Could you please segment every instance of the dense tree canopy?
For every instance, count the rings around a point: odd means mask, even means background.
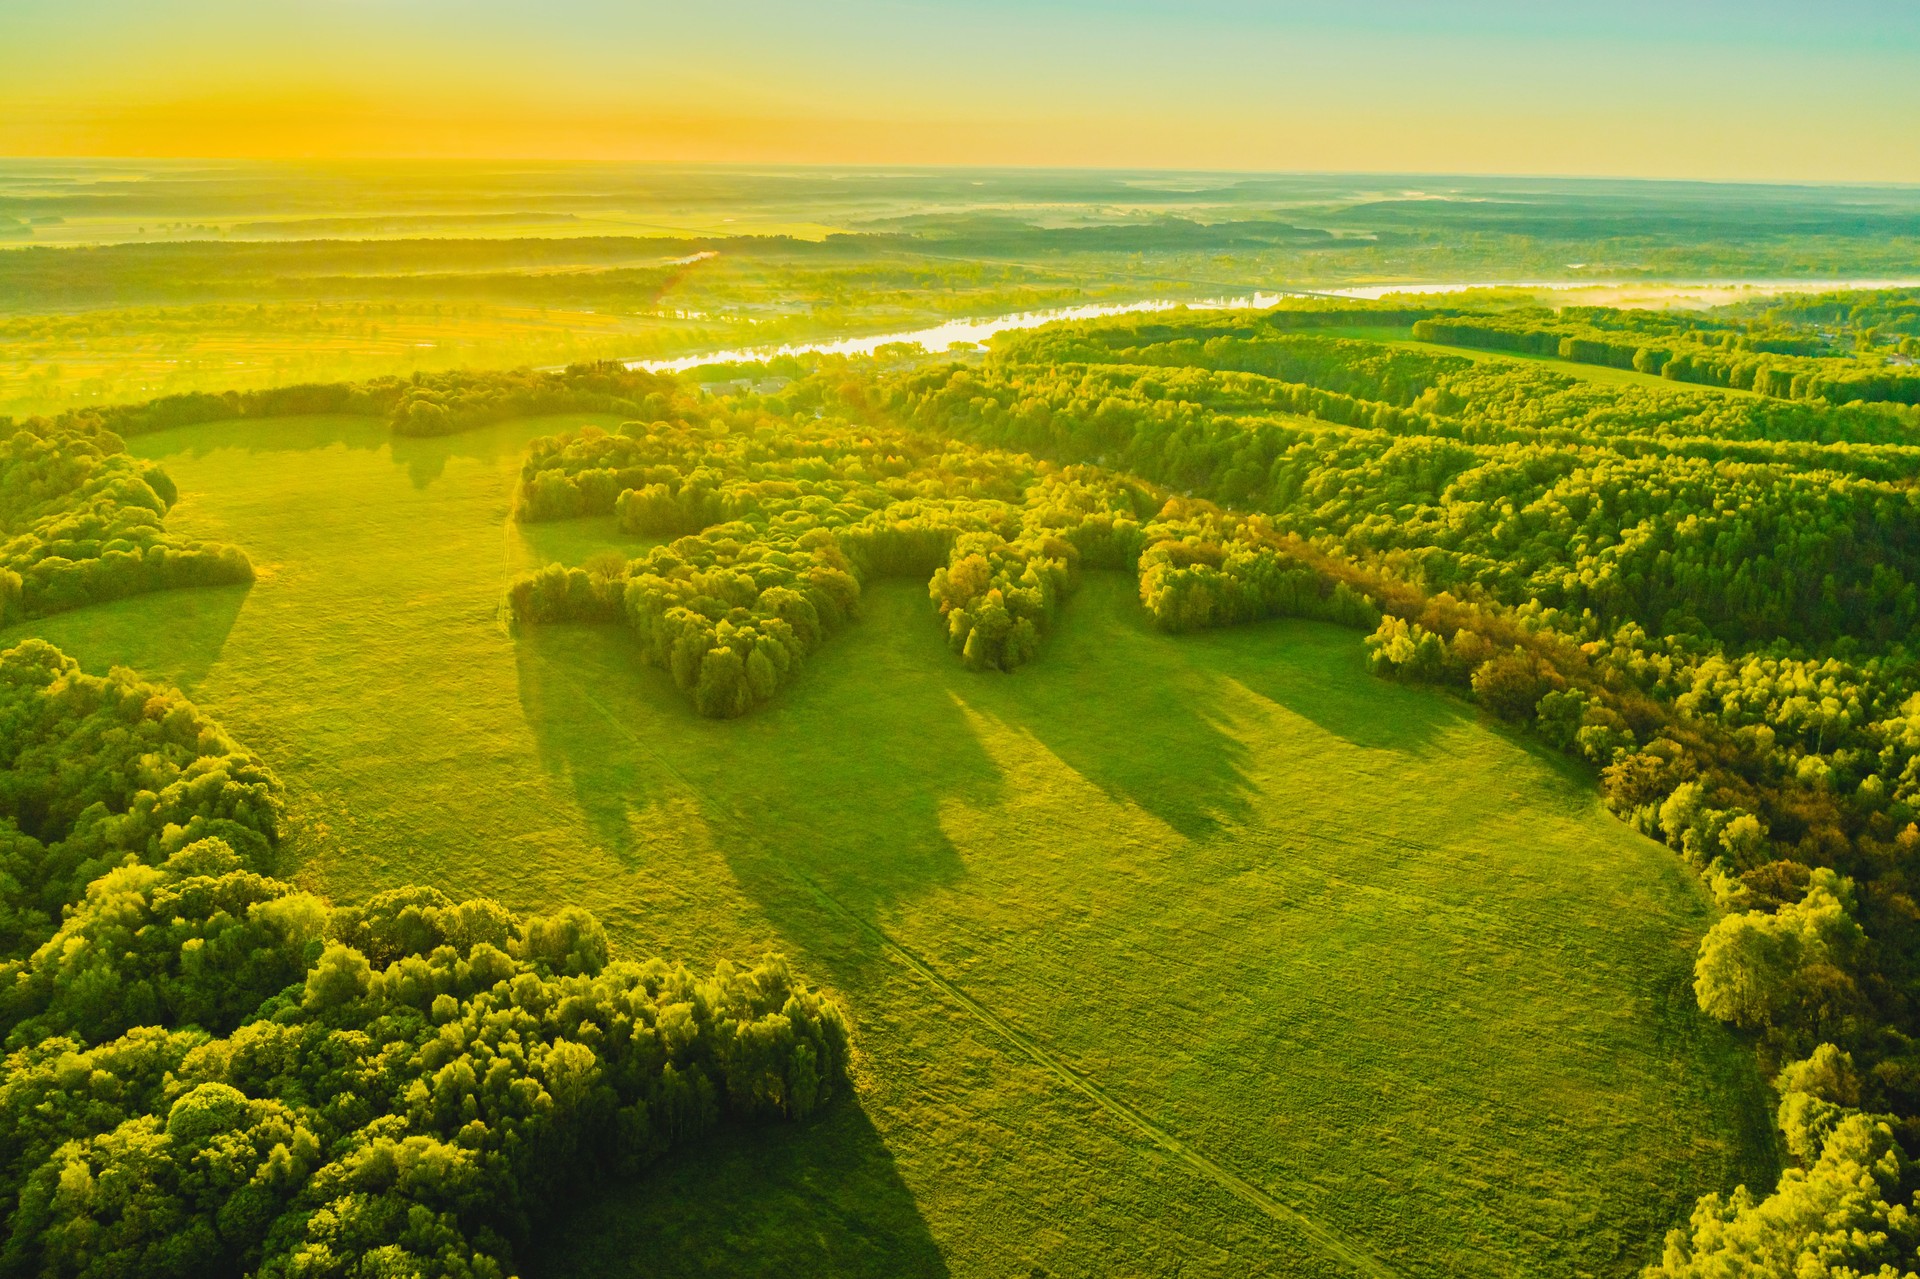
[[[196,840],[222,839],[248,869],[263,870],[279,830],[281,799],[271,774],[180,695],[118,670],[104,678],[87,675],[70,659],[41,641],[30,640],[0,654],[0,942],[9,951],[29,952],[51,937],[65,910],[81,901],[89,884],[115,867],[158,865]]]
[[[181,697],[122,672],[91,678],[47,644],[32,640],[0,654],[0,803],[6,920],[0,946],[0,1273],[14,1275],[508,1276],[533,1213],[590,1177],[627,1173],[723,1121],[804,1117],[844,1088],[850,1047],[844,1013],[798,981],[779,958],[701,976],[663,962],[614,961],[599,923],[575,907],[527,920],[485,900],[457,902],[430,888],[400,889],[342,908],[266,874],[279,828],[278,780]]]
[[[1347,555],[1391,557],[1398,571],[1428,589],[1476,593],[1514,606],[1535,602],[1609,627],[1630,621],[1655,634],[1695,631],[1730,640],[1903,637],[1920,617],[1913,487],[1904,479],[1920,456],[1909,443],[1808,449],[1800,440],[1877,435],[1920,438],[1899,420],[1871,410],[1784,410],[1682,394],[1645,417],[1594,385],[1533,387],[1530,373],[1499,394],[1482,387],[1498,379],[1480,366],[1420,368],[1425,356],[1343,361],[1335,340],[1284,338],[1260,344],[1272,348],[1305,340],[1328,349],[1265,364],[1312,377],[1321,360],[1338,371],[1325,380],[1393,396],[1400,404],[1210,368],[1008,363],[922,375],[895,389],[918,424],[1069,460],[1101,460],[1151,480],[1271,514],[1279,528],[1335,542]],[[1225,339],[1170,343],[1146,354],[1213,361]],[[1786,433],[1788,441],[1733,439],[1719,446],[1692,433]]]
[[[741,411],[712,417],[628,424],[612,435],[593,428],[533,442],[522,473],[518,504],[521,519],[616,512],[627,532],[674,540],[630,561],[549,567],[517,580],[509,592],[514,615],[523,622],[627,620],[647,660],[669,671],[702,714],[732,717],[759,705],[796,676],[805,658],[856,611],[863,583],[904,575],[924,580],[954,653],[970,668],[1011,671],[1033,659],[1083,567],[1140,568],[1143,599],[1161,625],[1174,629],[1286,614],[1372,619],[1365,601],[1341,596],[1281,550],[1268,525],[1177,500],[1094,467],[1049,467],[1023,455],[954,446],[932,435],[838,417],[782,421],[767,412]]]
[[[24,429],[43,436],[130,436],[192,424],[315,414],[349,414],[382,417],[395,434],[405,436],[443,435],[516,417],[573,411],[628,414],[662,411],[676,385],[672,380],[610,362],[576,364],[561,370],[454,371],[379,378],[364,382],[319,383],[240,391],[170,395],[142,403],[95,407],[67,412],[54,419],[0,420],[0,430]]]
[[[178,495],[163,470],[128,456],[119,437],[91,423],[30,422],[16,427],[0,444],[0,580],[0,623],[160,589],[252,581],[252,567],[237,547],[192,541],[167,533],[164,520]]]
[[[1458,315],[1415,323],[1414,336],[1433,342],[1553,356],[1572,361],[1634,370],[1679,381],[1747,390],[1774,397],[1828,402],[1887,401],[1910,405],[1920,403],[1920,371],[1866,354],[1839,351],[1822,335],[1792,329],[1718,325],[1659,312],[1583,308],[1557,312],[1532,312],[1496,316]]]

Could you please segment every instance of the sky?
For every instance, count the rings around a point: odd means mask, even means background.
[[[1078,0],[339,0],[0,0],[0,155],[315,158],[467,157],[808,164],[968,164],[1279,171],[1569,174],[1743,180],[1920,182],[1920,0]]]

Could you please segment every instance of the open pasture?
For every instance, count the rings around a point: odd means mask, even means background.
[[[698,719],[659,672],[636,668],[620,628],[510,631],[500,608],[504,581],[527,566],[628,544],[607,520],[518,528],[508,513],[524,442],[584,419],[576,416],[403,442],[359,419],[305,419],[191,428],[135,439],[134,451],[163,460],[183,494],[171,527],[245,546],[261,573],[253,587],[164,593],[28,624],[97,671],[119,662],[179,685],[281,773],[290,787],[298,876],[343,900],[418,881],[532,910],[572,901],[594,910],[628,949],[704,962],[776,948],[849,1002],[858,1026],[860,1096],[805,1132],[718,1143],[553,1224],[535,1274],[1210,1275],[1634,1275],[1703,1191],[1772,1182],[1768,1102],[1751,1057],[1696,1011],[1688,978],[1709,909],[1678,859],[1609,818],[1578,769],[1484,725],[1463,705],[1367,676],[1356,633],[1290,621],[1173,639],[1151,631],[1124,578],[1090,577],[1039,662],[1013,676],[969,674],[950,658],[919,583],[885,584],[781,701],[740,722]]]

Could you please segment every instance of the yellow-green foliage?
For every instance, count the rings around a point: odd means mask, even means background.
[[[522,472],[521,517],[616,510],[623,530],[640,536],[686,535],[633,561],[566,570],[557,565],[515,582],[509,597],[522,621],[627,619],[647,660],[666,668],[703,714],[732,717],[764,702],[796,675],[802,662],[856,611],[862,583],[889,576],[932,576],[929,588],[954,650],[970,667],[1012,670],[1030,660],[1076,578],[1084,544],[1111,564],[1126,558],[1147,495],[1137,487],[1085,471],[1062,473],[1015,455],[952,448],[928,437],[834,420],[806,423],[736,416],[735,421],[630,423],[614,436],[596,432],[535,442]]]
[[[82,672],[77,663],[44,642],[29,640],[0,653],[0,859],[0,942],[11,952],[38,946],[96,876],[130,861],[156,865],[195,839],[219,836],[244,855],[249,866],[261,870],[279,830],[281,807],[277,781],[263,766],[175,691],[144,682],[124,669],[103,678]]]
[[[157,589],[251,581],[252,565],[237,547],[197,542],[168,534],[163,521],[177,494],[163,470],[128,456],[119,437],[87,424],[34,422],[17,425],[0,444],[0,593],[0,621],[11,616],[35,616]]]
[[[1323,617],[1371,627],[1378,614],[1363,598],[1328,583],[1287,553],[1270,526],[1179,499],[1168,502],[1144,486],[1093,467],[1057,468],[1025,456],[959,445],[889,426],[739,412],[709,420],[658,421],[535,441],[523,466],[516,506],[523,520],[617,512],[622,530],[639,536],[684,536],[627,564],[606,556],[585,567],[550,566],[513,583],[509,601],[522,622],[628,620],[647,660],[668,670],[702,713],[729,718],[764,703],[796,676],[803,661],[856,611],[862,585],[889,576],[925,577],[952,650],[969,668],[1011,671],[1033,660],[1083,567],[1140,568],[1142,600],[1160,624],[1173,631],[1286,615]]]
[[[1920,376],[1903,367],[1839,355],[1812,333],[1724,326],[1639,312],[1590,307],[1561,314],[1534,312],[1503,316],[1459,316],[1415,322],[1412,332],[1422,340],[1550,355],[1572,361],[1632,369],[1678,381],[1749,390],[1768,396],[1832,402],[1883,401],[1920,404]]]

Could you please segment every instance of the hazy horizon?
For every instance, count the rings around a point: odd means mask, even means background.
[[[949,174],[1064,174],[1080,176],[1375,180],[1384,181],[1483,181],[1594,184],[1608,183],[1714,187],[1837,188],[1920,190],[1920,179],[1829,178],[1687,177],[1625,172],[1594,172],[1353,169],[1046,163],[833,161],[659,160],[501,154],[484,156],[342,154],[326,156],[271,156],[204,154],[156,155],[95,153],[41,154],[0,152],[0,165],[16,165],[261,166],[293,169],[374,168],[384,165],[430,165],[473,169],[506,165],[534,167],[628,169],[673,173],[710,171],[743,175],[801,173],[919,176]]]
[[[1920,182],[1920,155],[1903,123],[1920,114],[1920,14],[1894,0],[1847,0],[1814,8],[1778,0],[1671,7],[1635,0],[1596,12],[1548,12],[1510,0],[1476,0],[1441,11],[1406,0],[1380,0],[1330,13],[1304,2],[1087,5],[1083,0],[955,5],[857,0],[799,8],[752,0],[716,7],[568,0],[536,13],[511,4],[416,0],[303,0],[265,10],[230,0],[184,0],[158,11],[126,0],[24,0],[0,15],[0,154],[28,157],[549,160],[1357,174],[1417,173],[1867,183]]]

